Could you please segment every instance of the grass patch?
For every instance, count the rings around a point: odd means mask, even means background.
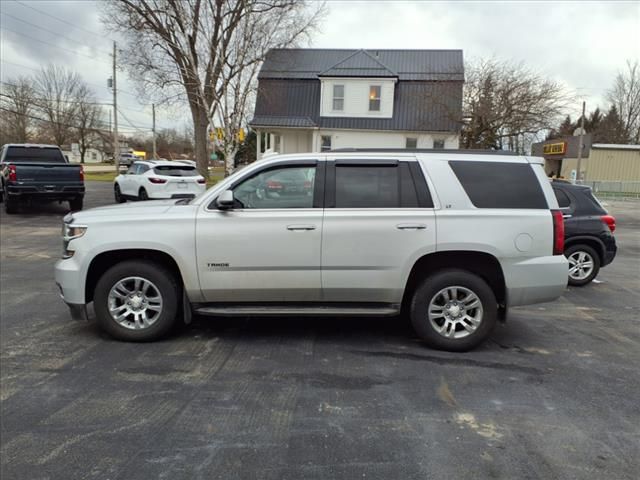
[[[84,177],[86,181],[100,181],[113,182],[116,176],[115,172],[86,172],[85,170]]]

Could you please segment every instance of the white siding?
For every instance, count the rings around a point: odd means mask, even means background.
[[[332,148],[406,148],[406,137],[417,138],[417,148],[429,149],[433,148],[433,143],[435,139],[440,139],[444,140],[446,149],[459,149],[459,137],[456,135],[419,132],[374,131],[342,130],[319,130],[317,143],[314,147],[314,151],[320,151],[320,136],[329,134],[332,138]]]
[[[395,79],[377,79],[331,78],[329,79],[321,79],[321,102],[320,115],[326,117],[362,117],[391,118],[393,114]],[[369,87],[375,85],[381,86],[380,111],[369,111]],[[344,109],[341,111],[333,111],[333,85],[344,85]]]

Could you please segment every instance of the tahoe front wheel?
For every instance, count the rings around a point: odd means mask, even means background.
[[[97,282],[94,294],[94,308],[98,322],[101,328],[116,339],[128,341],[152,341],[168,333],[175,322],[179,303],[179,287],[173,273],[160,265],[152,262],[131,260],[119,263],[107,270]]]
[[[451,351],[464,351],[472,349],[486,339],[495,325],[497,317],[497,303],[494,293],[487,283],[480,277],[464,270],[448,269],[436,273],[424,279],[414,292],[411,304],[410,313],[412,324],[416,332],[429,346],[439,349]]]

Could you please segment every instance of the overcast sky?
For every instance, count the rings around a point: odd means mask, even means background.
[[[562,82],[586,100],[588,110],[605,105],[604,94],[627,59],[640,59],[640,1],[619,2],[539,1],[488,2],[484,1],[455,2],[350,0],[346,1],[328,0],[328,14],[310,46],[320,48],[463,49],[465,59],[493,57],[523,62],[543,74]],[[98,1],[68,1],[0,0],[0,15],[2,31],[0,80],[5,81],[18,75],[32,74],[46,63],[60,64],[77,71],[91,85],[100,101],[111,102],[111,95],[105,81],[111,74],[112,35],[104,30],[99,19]],[[136,98],[134,82],[123,72],[118,74],[120,91],[119,103],[126,118],[119,118],[122,128],[132,132],[135,127],[151,128],[151,107],[139,104]],[[190,120],[182,114],[160,111],[157,116],[159,127],[181,127]]]

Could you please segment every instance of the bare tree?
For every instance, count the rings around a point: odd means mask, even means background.
[[[88,149],[103,143],[100,133],[100,128],[103,123],[102,118],[103,112],[102,107],[98,105],[92,92],[85,83],[81,83],[78,89],[75,102],[77,106],[76,115],[74,119],[75,129],[77,135],[81,160],[81,164],[85,162],[85,156]]]
[[[499,149],[508,148],[519,153],[525,153],[532,141],[542,133],[554,127],[565,114],[573,98],[560,84],[543,77],[520,63],[512,63],[490,59],[468,64],[466,68],[466,81],[463,97],[463,115],[465,119],[463,126],[461,143],[464,148],[488,148]]]
[[[23,143],[28,142],[31,137],[34,123],[33,119],[34,107],[34,90],[33,81],[27,77],[21,76],[2,83],[2,89],[0,93],[0,106],[2,121],[2,127],[3,135],[8,142]]]
[[[35,104],[40,114],[47,121],[41,126],[56,144],[61,146],[69,141],[72,137],[78,110],[78,94],[83,83],[78,74],[56,65],[49,65],[41,70],[35,77],[35,88],[37,96]]]
[[[196,160],[202,175],[208,175],[207,132],[213,114],[226,121],[232,120],[234,125],[223,125],[230,132],[237,127],[236,117],[244,115],[247,99],[243,99],[244,87],[252,83],[246,79],[255,79],[254,65],[262,59],[268,48],[289,46],[302,40],[318,20],[323,10],[323,5],[312,4],[313,8],[301,0],[111,0],[105,4],[103,20],[110,28],[121,33],[127,39],[127,46],[122,57],[129,70],[138,81],[144,93],[162,102],[186,97],[193,121]],[[264,31],[257,27],[261,19],[268,18],[276,22],[269,37],[264,35]],[[247,52],[240,52],[237,47],[241,44],[252,46]],[[229,147],[228,152],[233,155],[234,149]],[[221,107],[225,101],[228,107]]]
[[[636,144],[640,143],[640,62],[637,60],[633,62],[627,60],[627,67],[626,71],[618,73],[613,86],[607,93],[606,98],[612,105],[616,107],[617,113],[622,121],[624,134],[627,141]]]

